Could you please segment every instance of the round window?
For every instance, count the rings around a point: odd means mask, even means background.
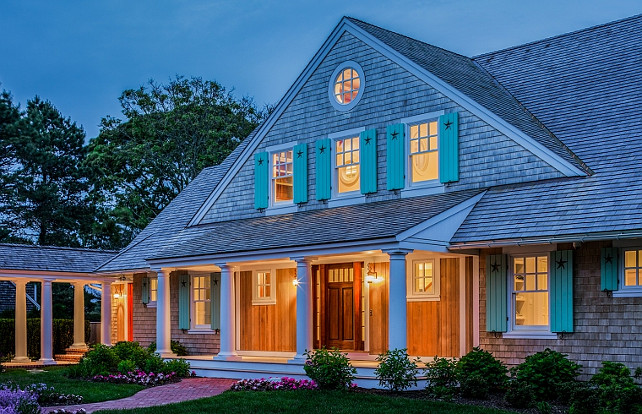
[[[335,108],[343,111],[351,109],[357,104],[363,94],[364,81],[363,70],[356,62],[349,61],[344,63],[335,69],[330,81],[329,90],[330,100]]]

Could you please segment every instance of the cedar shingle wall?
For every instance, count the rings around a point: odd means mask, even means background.
[[[610,243],[598,242],[584,243],[574,251],[574,316],[575,332],[571,334],[564,334],[562,339],[552,340],[509,339],[495,338],[493,333],[485,333],[485,296],[485,255],[500,253],[499,250],[485,250],[480,258],[480,345],[508,364],[513,365],[521,363],[527,355],[549,348],[568,354],[569,358],[584,365],[584,374],[594,374],[604,360],[622,362],[632,369],[642,365],[642,349],[640,345],[642,338],[642,298],[620,298],[608,297],[606,292],[600,292],[600,248],[610,247]]]

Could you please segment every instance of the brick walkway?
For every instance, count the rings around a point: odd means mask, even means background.
[[[72,411],[83,408],[89,413],[104,409],[128,409],[162,405],[179,402],[214,396],[226,391],[237,380],[214,378],[186,378],[179,382],[155,387],[147,388],[130,397],[121,399],[102,402],[67,406],[43,407],[43,413],[48,413],[56,409],[65,408]]]

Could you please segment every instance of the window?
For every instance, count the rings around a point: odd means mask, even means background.
[[[636,249],[624,249],[624,266],[623,289],[631,288],[632,287],[637,288],[642,287],[642,250]]]
[[[252,285],[253,295],[253,304],[257,305],[264,304],[276,304],[275,295],[275,287],[273,273],[267,270],[263,271],[257,271],[253,272],[253,281]]]
[[[365,82],[363,70],[360,65],[353,61],[348,61],[339,65],[332,74],[329,81],[328,90],[330,102],[334,108],[340,111],[346,111],[354,108],[363,95]]]
[[[536,329],[549,326],[549,287],[548,279],[549,275],[548,264],[548,256],[543,255],[541,256],[535,256],[513,257],[512,278],[513,278],[512,291],[513,328],[517,330],[521,328],[525,328]]]
[[[149,301],[152,302],[157,302],[157,298],[158,282],[157,278],[153,277],[155,278],[149,278]]]
[[[290,150],[272,153],[272,199],[274,204],[283,203],[291,203],[293,200],[293,151]]]
[[[193,328],[204,328],[211,329],[211,283],[209,275],[204,275],[202,276],[193,276],[192,283],[192,294],[194,310],[193,315]]]
[[[409,125],[409,147],[410,177],[411,183],[415,183],[439,179],[438,160],[438,125],[436,120],[424,122]]]
[[[339,194],[359,191],[360,187],[360,169],[359,136],[335,140],[336,167],[337,185],[337,190]]]
[[[439,300],[440,292],[438,261],[438,259],[421,259],[412,261],[412,270],[410,282],[408,288],[408,300]]]

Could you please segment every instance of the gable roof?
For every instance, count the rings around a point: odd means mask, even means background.
[[[117,251],[98,250],[94,249],[28,245],[10,244],[0,243],[0,269],[7,270],[23,270],[80,273],[92,273],[97,267],[117,254]]]
[[[490,189],[476,206],[452,239],[458,246],[505,244],[511,241],[541,243],[542,239],[577,240],[642,237],[642,94],[642,14],[625,19],[479,56],[474,59],[482,65],[575,152],[590,164],[595,173],[592,177],[539,182]]]
[[[224,174],[234,163],[255,134],[256,130],[245,139],[236,148],[221,164],[203,169],[199,175],[182,191],[168,205],[131,243],[116,256],[98,268],[98,272],[111,272],[127,270],[144,270],[150,268],[144,259],[162,249],[166,244],[167,240],[175,233],[183,229],[220,181]]]

